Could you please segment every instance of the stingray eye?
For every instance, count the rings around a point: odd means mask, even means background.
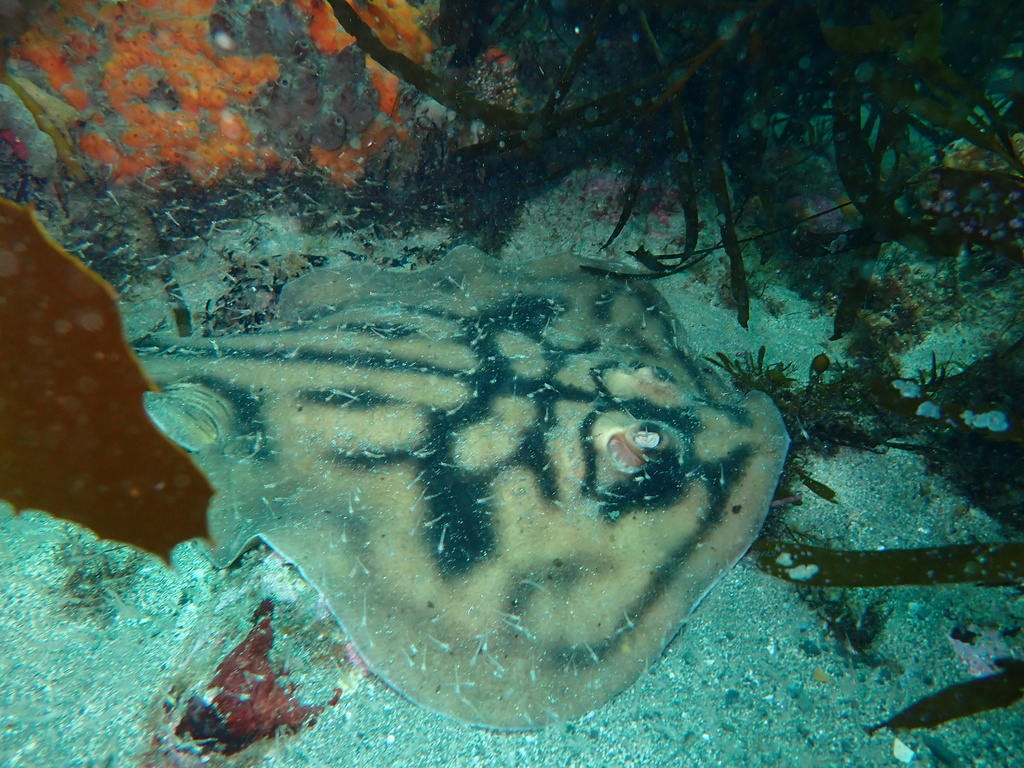
[[[634,440],[638,447],[646,451],[657,448],[661,441],[661,437],[658,432],[645,430],[638,430],[634,435]]]
[[[637,424],[629,431],[630,441],[635,448],[643,457],[647,461],[658,459],[670,447],[671,441],[665,427],[655,422],[646,421]]]
[[[672,443],[666,427],[655,422],[635,422],[631,425],[613,427],[598,438],[599,445],[615,470],[625,474],[637,474],[643,471],[649,462],[661,460]]]

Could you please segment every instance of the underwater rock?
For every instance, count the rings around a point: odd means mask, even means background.
[[[227,566],[257,537],[284,556],[318,589],[370,668],[411,700],[464,722],[492,728],[527,729],[581,716],[630,686],[660,655],[699,601],[744,553],[761,529],[789,443],[781,418],[768,396],[755,392],[740,400],[684,347],[663,299],[653,288],[582,273],[568,254],[513,270],[474,249],[463,246],[435,266],[413,272],[383,272],[356,263],[342,273],[312,272],[286,287],[281,299],[285,324],[273,332],[213,339],[153,341],[146,367],[161,383],[185,382],[166,397],[196,397],[197,428],[196,457],[219,491],[210,513],[214,561]]]

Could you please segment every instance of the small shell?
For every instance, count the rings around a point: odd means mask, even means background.
[[[169,438],[186,450],[194,452],[218,440],[230,430],[234,420],[233,407],[224,397],[203,385],[185,382],[168,386],[164,390],[144,393],[144,405],[151,419]]]

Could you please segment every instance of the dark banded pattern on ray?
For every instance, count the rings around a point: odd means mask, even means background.
[[[160,382],[186,382],[176,403],[189,393],[203,402],[191,436],[186,408],[175,425],[173,407],[160,415],[170,432],[186,436],[220,493],[210,515],[217,562],[228,565],[249,542],[260,537],[292,562],[319,590],[372,669],[412,700],[458,719],[492,728],[531,728],[582,715],[628,686],[655,660],[700,599],[749,546],[763,521],[788,443],[778,412],[759,392],[740,401],[680,345],[673,319],[656,291],[581,273],[567,256],[511,270],[466,247],[436,266],[416,273],[375,272],[355,264],[349,272],[311,274],[285,289],[289,325],[254,336],[155,344],[146,366]],[[224,423],[211,428],[209,415],[224,413]]]

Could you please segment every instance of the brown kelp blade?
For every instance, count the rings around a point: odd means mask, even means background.
[[[19,509],[36,508],[89,527],[100,536],[128,543],[167,558],[171,548],[181,541],[207,535],[205,509],[214,490],[184,452],[161,434],[144,411],[142,393],[153,388],[125,341],[113,289],[46,235],[28,209],[0,198],[0,496]]]
[[[844,551],[774,540],[759,540],[750,548],[753,561],[760,570],[782,579],[817,587],[857,588],[968,583],[991,585],[1015,585],[1024,581],[1024,542],[990,543],[873,551]],[[925,697],[885,721],[865,728],[869,735],[883,728],[900,729],[932,728],[946,722],[1013,705],[1024,696],[1024,662],[1010,658],[995,661],[1001,672],[947,687]]]
[[[949,721],[1011,706],[1024,697],[1024,663],[1008,657],[994,662],[1001,672],[949,686],[925,697],[885,721],[865,728],[869,735],[883,728],[906,730],[935,727]]]
[[[782,579],[817,587],[882,587],[906,585],[930,585],[942,583],[977,583],[995,585],[1019,584],[1024,578],[1024,542],[954,545],[937,547],[870,551],[834,550],[784,541],[760,540],[753,545],[751,552],[755,565],[763,571]]]

